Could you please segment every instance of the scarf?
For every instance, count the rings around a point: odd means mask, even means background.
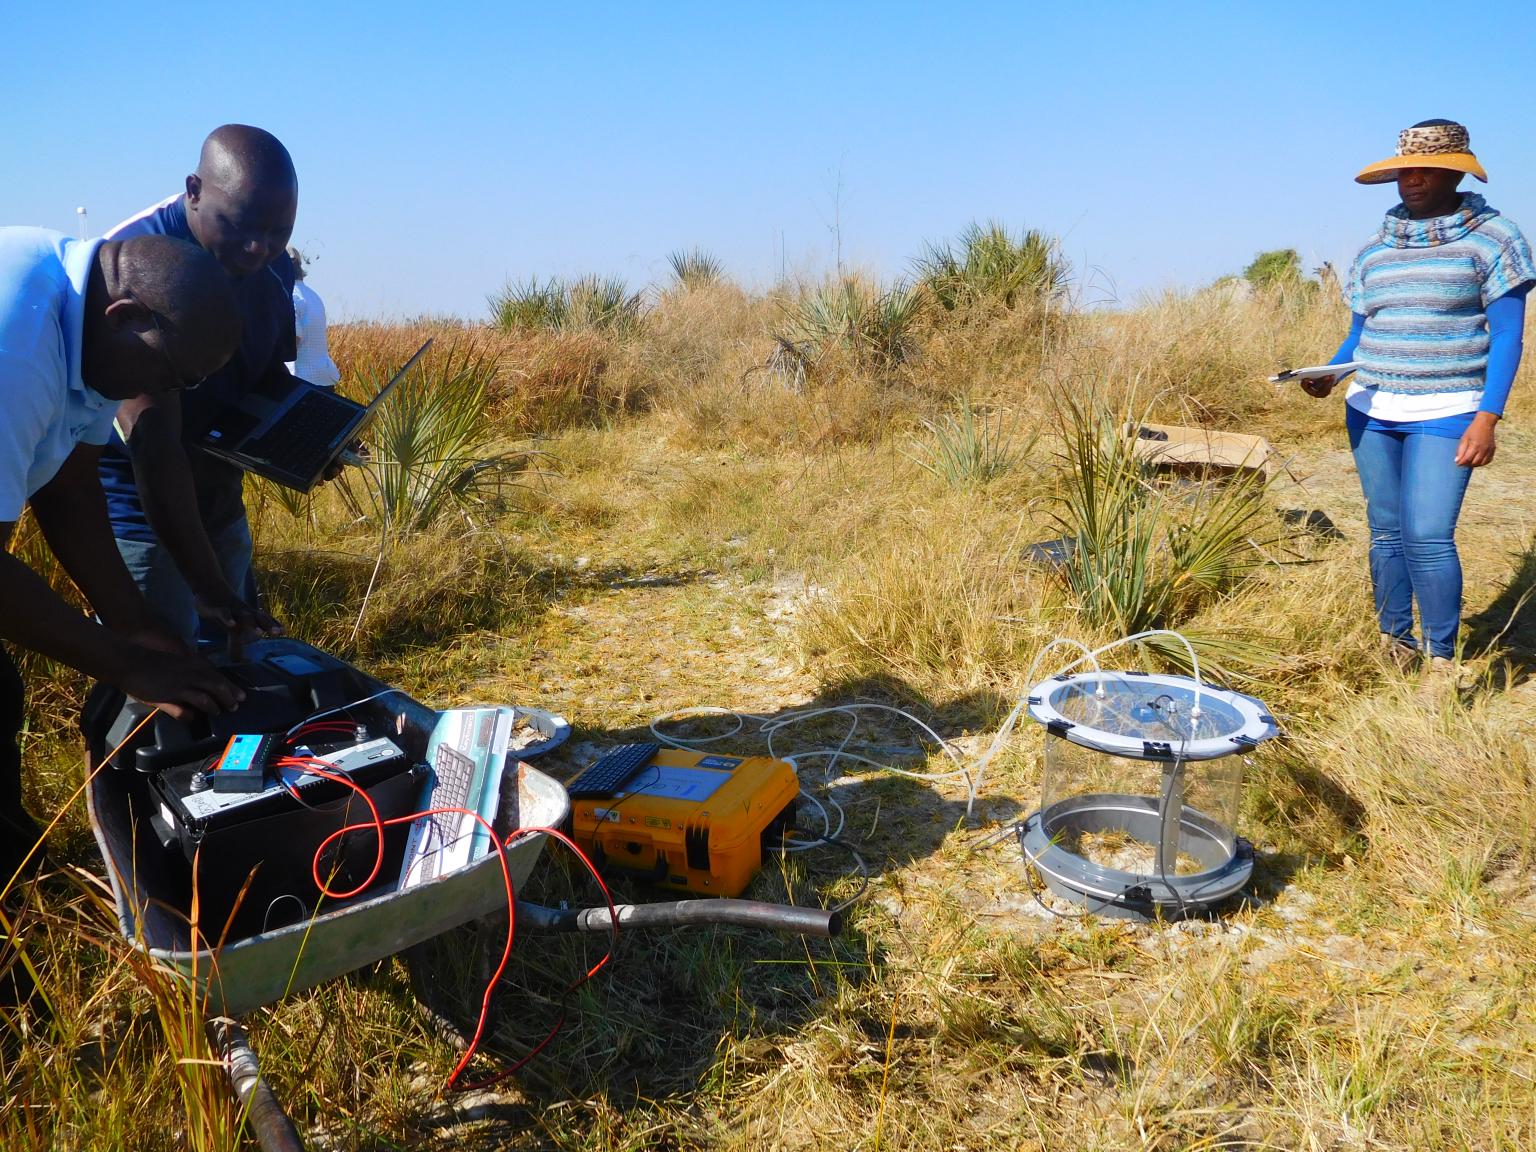
[[[1429,248],[1460,240],[1488,221],[1499,215],[1497,210],[1489,207],[1481,194],[1469,192],[1462,194],[1461,208],[1451,214],[1422,220],[1411,219],[1405,206],[1400,203],[1387,213],[1381,231],[1381,239],[1386,245],[1397,248]]]

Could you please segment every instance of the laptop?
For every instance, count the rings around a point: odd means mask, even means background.
[[[222,412],[200,441],[201,449],[240,468],[301,492],[309,492],[374,419],[382,403],[415,367],[432,343],[430,337],[379,391],[366,407],[334,392],[294,377],[279,396],[252,390],[239,404]]]

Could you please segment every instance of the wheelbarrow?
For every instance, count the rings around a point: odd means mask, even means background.
[[[295,640],[280,637],[247,646],[242,662],[225,670],[248,690],[245,704],[228,716],[182,723],[99,686],[88,701],[81,721],[89,753],[88,813],[107,871],[122,936],[184,981],[211,1025],[234,1088],[261,1144],[270,1151],[303,1147],[263,1079],[238,1017],[385,958],[507,907],[507,881],[520,890],[542,854],[546,835],[529,833],[424,880],[405,879],[406,825],[380,849],[372,829],[332,837],[331,875],[358,871],[358,858],[377,853],[376,880],[348,898],[327,900],[285,891],[304,887],[275,862],[299,843],[308,855],[317,836],[368,821],[353,793],[287,808],[282,819],[250,821],[203,858],[212,838],[192,853],[173,834],[178,821],[162,775],[196,763],[203,774],[235,733],[292,733],[316,714],[337,716],[398,750],[400,770],[369,789],[382,813],[419,812],[433,778],[427,766],[442,714],[326,652]],[[516,918],[520,928],[556,932],[608,932],[625,927],[734,924],[824,937],[841,931],[838,913],[739,900],[705,899],[584,909],[552,909],[518,900]],[[509,746],[493,823],[499,839],[519,828],[556,828],[566,820],[570,803],[563,785],[528,762],[562,744],[571,730],[563,718],[537,708],[513,707],[515,742]],[[258,861],[227,908],[211,897],[198,917],[197,877],[214,878],[209,864],[230,855]],[[265,887],[253,882],[265,867],[277,878]]]

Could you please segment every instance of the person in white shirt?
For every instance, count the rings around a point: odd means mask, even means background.
[[[323,300],[306,282],[306,262],[299,249],[290,246],[287,251],[294,268],[295,282],[292,293],[297,341],[297,358],[286,366],[294,376],[320,386],[335,387],[339,380],[339,369],[329,354],[327,343],[327,321]]]
[[[114,545],[96,465],[120,401],[147,394],[174,394],[194,387],[228,362],[239,344],[242,320],[228,282],[213,257],[180,240],[158,235],[123,241],[81,241],[36,228],[0,228],[0,506],[0,640],[65,663],[177,716],[193,710],[214,712],[234,708],[241,692],[211,666],[189,653],[139,594]],[[25,692],[17,669],[0,646],[0,893],[16,871],[39,857],[40,829],[22,806],[19,734],[24,720]],[[48,546],[102,623],[62,600],[40,576],[5,547],[27,507]],[[5,998],[5,941],[0,938],[0,1005]]]

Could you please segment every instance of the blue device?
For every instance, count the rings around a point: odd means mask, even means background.
[[[209,771],[210,784],[215,792],[261,792],[265,787],[268,754],[275,738],[270,735],[240,734],[231,737],[223,753]]]

